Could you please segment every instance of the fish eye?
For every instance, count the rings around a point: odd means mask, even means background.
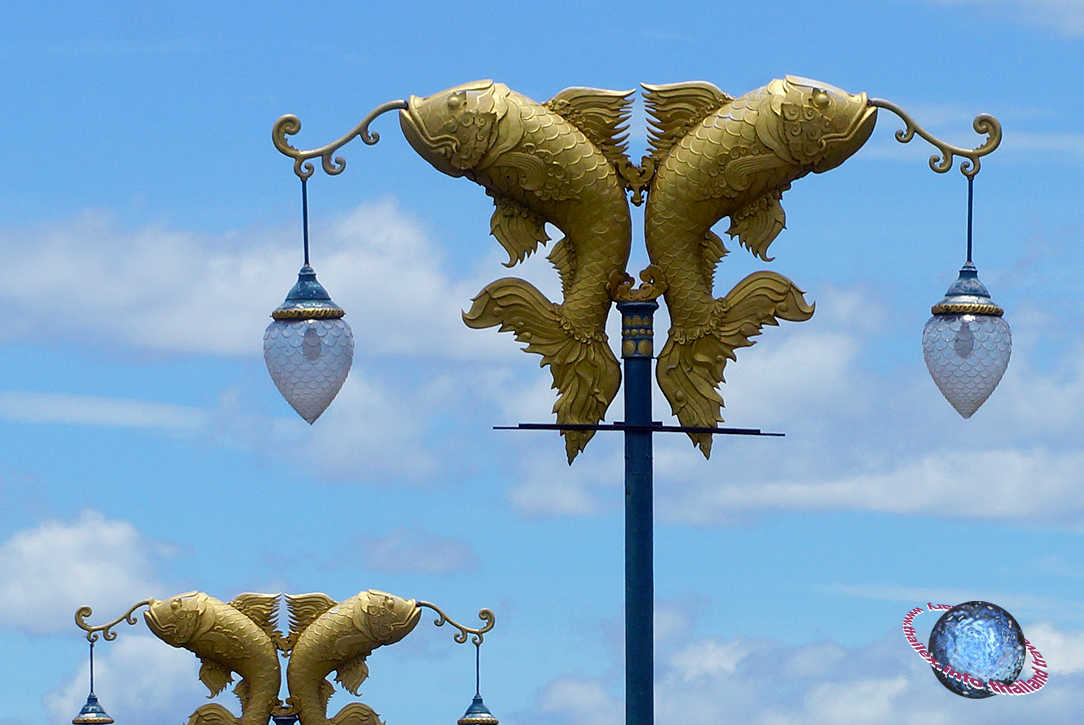
[[[457,93],[449,96],[447,103],[448,107],[452,110],[456,110],[460,108],[463,103],[464,99],[464,94],[460,93]]]
[[[812,96],[812,102],[815,107],[823,110],[828,108],[830,104],[830,99],[828,93],[820,89],[815,89]]]

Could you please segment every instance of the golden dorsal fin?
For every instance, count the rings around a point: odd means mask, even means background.
[[[645,91],[645,99],[649,120],[649,135],[650,157],[660,158],[666,155],[676,142],[711,113],[729,103],[733,98],[712,84],[701,81],[695,81],[674,84],[658,85],[641,84]]]
[[[567,242],[567,238],[562,238],[553,248],[548,258],[557,271],[562,285],[562,292],[565,297],[569,295],[577,264],[575,248]]]
[[[242,593],[227,604],[244,614],[250,619],[273,640],[277,634],[277,626],[278,604],[281,594]]]
[[[616,165],[626,158],[628,121],[631,115],[632,97],[635,91],[617,91],[577,87],[572,87],[560,92],[543,105],[577,127]]]
[[[298,636],[321,615],[339,603],[322,593],[311,593],[299,595],[286,595],[286,599],[290,622],[289,644],[291,648]]]
[[[713,288],[716,266],[728,252],[721,238],[709,229],[700,244],[700,252],[701,270],[709,290]]]

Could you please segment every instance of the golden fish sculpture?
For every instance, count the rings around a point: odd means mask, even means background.
[[[667,341],[657,358],[656,377],[681,425],[714,427],[721,420],[722,399],[718,392],[727,359],[735,359],[734,349],[751,345],[764,325],[775,325],[777,319],[804,321],[814,312],[792,281],[774,272],[753,272],[722,298],[713,297],[714,269],[727,251],[711,227],[723,217],[730,217],[729,235],[767,262],[766,249],[784,227],[785,218],[780,199],[792,182],[812,172],[820,173],[839,166],[865,143],[874,128],[877,109],[869,106],[865,94],[852,95],[824,83],[788,76],[734,99],[707,82],[644,86],[651,126],[649,162],[655,166],[645,210],[645,240],[650,261],[660,270],[671,324]],[[689,434],[707,457],[710,453],[711,435]]]
[[[629,117],[632,93],[571,87],[541,105],[499,83],[487,80],[468,83],[424,98],[411,96],[400,116],[403,132],[414,149],[437,169],[452,176],[463,176],[483,186],[496,203],[490,230],[508,253],[510,268],[550,240],[544,226],[551,224],[565,234],[547,257],[559,272],[563,297],[561,304],[552,303],[535,287],[521,278],[500,278],[485,287],[462,318],[470,327],[512,330],[518,341],[527,343],[525,351],[542,355],[542,365],[549,365],[558,397],[554,407],[558,423],[595,424],[603,418],[620,385],[620,366],[607,341],[605,326],[611,303],[608,282],[612,274],[624,272],[631,248],[631,221],[625,186],[617,169],[627,162],[623,134]],[[592,436],[593,431],[562,431],[570,464]]]
[[[234,690],[241,703],[242,717],[236,718],[223,706],[213,703],[202,706],[190,718],[189,725],[266,725],[278,701],[281,673],[277,644],[279,634],[276,629],[278,594],[242,594],[227,603],[200,592],[188,592],[161,601],[152,599],[144,617],[151,631],[168,644],[192,651],[201,661],[199,676],[214,697],[232,681],[232,672],[242,677]]]
[[[287,668],[287,682],[290,694],[287,702],[298,716],[302,725],[376,725],[380,722],[375,712],[362,703],[350,703],[331,719],[327,717],[328,700],[334,692],[334,686],[324,678],[333,670],[337,670],[336,681],[355,696],[368,675],[367,656],[378,647],[395,643],[411,632],[419,621],[421,610],[415,602],[371,589],[339,603],[324,594],[285,595],[290,617],[290,633],[284,646],[290,653]]]

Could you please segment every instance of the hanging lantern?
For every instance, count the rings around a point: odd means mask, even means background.
[[[90,653],[89,657],[90,667],[90,691],[86,702],[80,711],[72,721],[73,725],[108,725],[115,722],[104,710],[100,704],[94,692],[94,640],[90,640]]]
[[[931,308],[933,315],[924,327],[922,342],[924,359],[931,375],[943,395],[964,419],[970,418],[996,388],[1006,370],[1011,354],[1011,331],[1003,316],[1003,309],[994,304],[986,288],[979,280],[975,266],[969,260],[961,270],[958,280],[951,285],[943,299]]]
[[[300,416],[311,424],[322,414],[340,390],[351,368],[354,346],[352,331],[343,319],[344,311],[336,305],[316,278],[314,270],[306,263],[300,270],[297,283],[290,291],[283,304],[272,313],[273,322],[266,329],[264,337],[264,358],[271,376],[280,392]]]

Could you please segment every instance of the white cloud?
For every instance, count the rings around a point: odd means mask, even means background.
[[[609,694],[599,681],[587,678],[563,677],[552,682],[544,688],[539,697],[537,712],[539,721],[585,725],[619,725],[623,720],[623,705]]]
[[[170,230],[158,225],[126,230],[105,214],[88,212],[73,220],[37,230],[0,231],[0,239],[21,250],[19,273],[0,278],[0,298],[8,309],[6,331],[19,337],[79,339],[114,350],[129,347],[157,353],[259,355],[263,330],[295,280],[302,256],[295,230],[246,230],[214,237]],[[313,257],[314,268],[334,300],[342,306],[360,344],[368,351],[416,355],[423,354],[472,358],[493,346],[492,337],[474,334],[461,323],[460,312],[484,283],[477,280],[453,281],[443,269],[442,256],[415,222],[391,201],[364,204],[329,227]]]
[[[166,554],[163,546],[147,539],[129,522],[107,519],[97,512],[86,511],[72,524],[52,521],[14,535],[0,546],[0,620],[7,626],[33,633],[76,632],[73,617],[77,608],[88,604],[96,612],[90,624],[99,624],[98,617],[112,619],[136,602],[161,591],[154,581],[155,560]]]
[[[1084,504],[1074,496],[1084,458],[1082,450],[1067,453],[1037,449],[1027,450],[988,450],[944,451],[907,461],[884,473],[869,472],[837,478],[818,477],[801,481],[753,481],[746,484],[686,484],[665,507],[668,518],[701,525],[753,510],[865,510],[928,515],[938,517],[982,518],[1077,525],[1084,520]]]
[[[1025,633],[1028,639],[1041,653],[1052,675],[1065,675],[1084,672],[1084,631],[1065,631],[1058,628],[1050,620],[1044,620],[1027,627]]]
[[[185,720],[188,714],[207,702],[208,692],[198,680],[199,660],[186,650],[173,647],[153,637],[122,632],[112,643],[99,640],[95,647],[95,692],[103,709],[119,723],[179,722]],[[89,666],[85,663],[71,679],[45,695],[44,702],[52,723],[63,725],[69,722],[85,703],[88,691]],[[236,698],[227,690],[215,700],[239,713]]]
[[[871,725],[972,722],[981,713],[982,722],[992,725],[1015,725],[1073,721],[1084,691],[1084,678],[1053,670],[1047,691],[1024,697],[1002,697],[989,706],[951,694],[936,680],[928,665],[912,651],[897,630],[866,646],[847,648],[827,641],[788,645],[771,640],[690,639],[667,658],[656,662],[656,713],[680,713],[682,721],[697,725],[731,721],[768,725],[799,722],[820,725],[863,723]],[[1079,665],[1080,632],[1060,632],[1051,625],[1025,625],[1028,635],[1054,669],[1046,650],[1060,654],[1058,641],[1072,642],[1074,668]],[[588,712],[599,709],[596,701],[587,700],[583,705]],[[569,722],[577,722],[580,715],[574,711],[566,715]]]
[[[206,415],[204,411],[194,407],[143,401],[54,393],[0,392],[0,418],[25,423],[39,423],[83,424],[122,427],[149,428],[164,430],[191,431],[199,429],[205,422]]]

